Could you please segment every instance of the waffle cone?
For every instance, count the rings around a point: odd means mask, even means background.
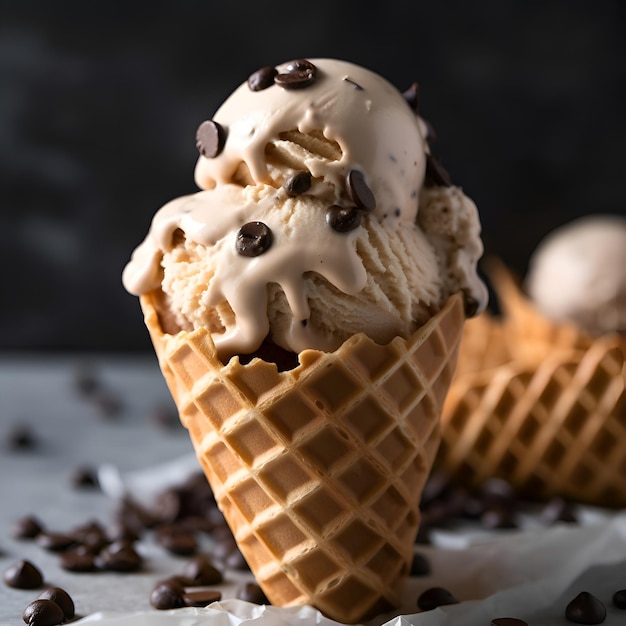
[[[593,338],[574,326],[557,324],[545,319],[521,293],[511,275],[501,269],[493,281],[505,315],[500,319],[486,314],[478,326],[465,325],[470,338],[463,338],[458,368],[445,403],[442,418],[442,441],[437,464],[459,482],[476,486],[493,477],[504,478],[520,493],[533,497],[547,498],[556,496],[601,506],[626,507],[626,341],[616,334]],[[484,355],[495,338],[500,337],[503,360],[493,365],[494,358]]]
[[[354,623],[395,606],[410,567],[419,521],[419,499],[440,443],[440,413],[455,367],[464,318],[462,299],[457,295],[430,321],[407,340],[399,338],[382,347],[361,334],[351,338],[332,354],[309,350],[300,353],[298,368],[279,373],[275,365],[256,359],[243,366],[235,356],[225,366],[218,360],[210,334],[203,329],[169,336],[161,330],[150,296],[141,297],[145,319],[164,375],[218,503],[248,564],[271,603],[279,606],[311,604],[333,619]]]

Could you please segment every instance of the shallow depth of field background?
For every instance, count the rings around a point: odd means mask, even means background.
[[[324,0],[309,3],[228,1],[64,2],[0,0],[0,350],[97,350],[138,351],[151,349],[136,299],[124,292],[119,276],[132,251],[146,233],[153,213],[170,198],[194,192],[195,132],[239,83],[258,67],[301,57],[339,57],[378,71],[403,90],[417,79],[421,87],[421,111],[438,132],[434,151],[481,211],[486,253],[499,256],[521,276],[538,241],[554,227],[588,213],[626,213],[626,5],[616,0],[535,2],[496,0],[424,2],[390,0],[373,4]]]

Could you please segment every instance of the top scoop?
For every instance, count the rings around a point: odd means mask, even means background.
[[[210,120],[200,125],[196,138],[200,156],[195,169],[195,181],[203,191],[168,202],[156,215],[147,237],[134,253],[122,276],[126,290],[138,295],[158,290],[162,323],[167,332],[205,327],[211,332],[221,358],[253,353],[266,339],[295,353],[308,348],[332,351],[351,335],[362,331],[380,343],[409,334],[439,310],[449,295],[462,290],[472,315],[486,306],[486,290],[476,273],[476,263],[482,252],[478,214],[472,201],[450,182],[429,153],[427,125],[416,113],[416,87],[403,94],[383,78],[364,68],[342,61],[315,58],[260,69],[236,90]]]

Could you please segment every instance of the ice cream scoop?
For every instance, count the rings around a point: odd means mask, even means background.
[[[551,320],[558,322],[574,322],[582,329],[594,335],[616,332],[626,333],[626,217],[615,215],[584,216],[555,230],[541,241],[530,260],[526,286],[528,293],[540,311]]]
[[[256,71],[223,104],[211,119],[202,123],[197,132],[198,159],[194,178],[203,191],[171,201],[156,214],[149,233],[124,270],[123,281],[129,292],[139,295],[159,290],[158,306],[164,328],[169,331],[209,328],[222,360],[256,351],[266,339],[296,354],[307,348],[331,351],[360,331],[381,344],[412,333],[440,309],[452,293],[463,291],[471,314],[484,308],[487,291],[476,273],[476,263],[482,252],[478,214],[473,202],[439,175],[427,143],[427,126],[415,111],[413,93],[404,94],[376,73],[347,62],[326,59],[300,60]]]

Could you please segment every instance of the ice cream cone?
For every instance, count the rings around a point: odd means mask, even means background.
[[[243,366],[235,356],[226,366],[218,360],[210,334],[203,329],[171,335],[163,333],[149,295],[141,298],[145,318],[162,370],[216,498],[246,560],[270,601],[276,605],[311,604],[333,619],[348,623],[360,621],[396,605],[411,562],[420,518],[418,504],[440,442],[440,413],[454,370],[464,319],[462,297],[455,294],[438,314],[407,340],[397,337],[389,345],[379,346],[363,335],[355,335],[333,353],[306,350],[299,355],[300,365],[291,371],[278,372],[275,365],[256,359]]]
[[[457,481],[476,486],[493,477],[505,478],[517,491],[532,497],[546,498],[556,496],[601,506],[626,507],[626,340],[618,335],[591,337],[574,325],[556,323],[544,318],[521,292],[512,276],[504,267],[491,265],[490,272],[503,312],[502,319],[484,314],[479,325],[466,325],[458,368],[445,403],[442,418],[442,443],[436,463]],[[495,340],[495,354],[488,355]]]

